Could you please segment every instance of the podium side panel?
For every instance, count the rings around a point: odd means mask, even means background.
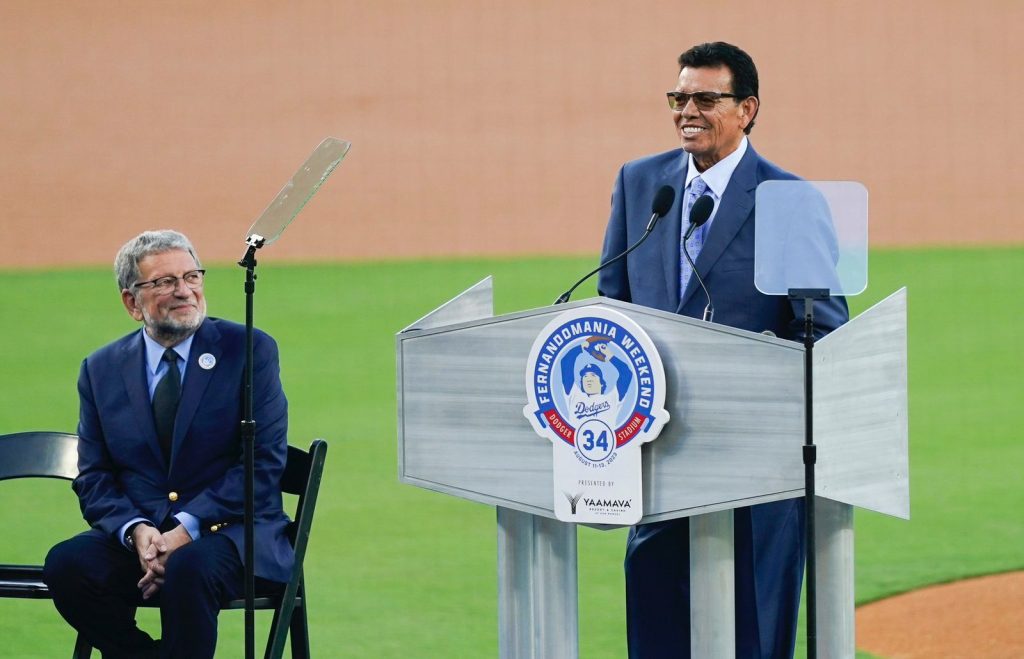
[[[493,317],[493,278],[488,276],[462,293],[437,308],[407,327],[402,331],[420,330],[434,328],[452,324]]]
[[[815,441],[818,445],[817,496],[907,519],[909,514],[908,402],[907,397],[907,330],[906,289],[901,289],[817,343],[814,352],[814,417]]]

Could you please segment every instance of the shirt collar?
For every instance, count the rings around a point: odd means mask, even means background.
[[[150,374],[156,374],[159,367],[166,348],[151,338],[143,327],[141,331],[146,351],[146,363]],[[187,364],[194,333],[187,338],[172,348],[180,358]]]
[[[746,151],[748,146],[748,138],[744,135],[737,149],[705,171],[700,173],[696,167],[692,154],[688,154],[688,162],[686,178],[684,189],[688,187],[693,179],[700,176],[708,187],[714,194],[717,199],[721,199],[732,175]]]

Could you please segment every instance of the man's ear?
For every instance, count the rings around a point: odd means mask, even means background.
[[[745,130],[755,119],[759,109],[759,101],[756,97],[752,96],[743,100],[740,104],[743,109],[743,113],[744,115],[742,128]]]
[[[143,319],[141,308],[133,292],[128,289],[123,289],[121,292],[122,302],[130,316],[137,321],[142,321]]]

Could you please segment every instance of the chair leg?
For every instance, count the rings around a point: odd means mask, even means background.
[[[91,655],[92,647],[84,638],[81,634],[77,634],[73,655],[73,659],[89,659]]]
[[[279,604],[273,614],[273,618],[268,635],[264,659],[281,659],[283,655],[285,639],[282,634],[280,629],[282,625],[281,616],[281,607]]]
[[[281,608],[276,609],[268,638],[265,659],[279,659],[283,656],[285,643],[288,635],[290,635],[292,659],[309,659],[310,653],[306,613],[303,600],[303,606],[293,606],[289,622],[284,622],[281,618]]]
[[[293,659],[309,659],[310,653],[307,618],[305,604],[305,599],[304,597],[302,606],[297,606],[293,611],[291,619],[290,628],[292,656]]]

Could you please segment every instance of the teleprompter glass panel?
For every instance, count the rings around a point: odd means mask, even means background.
[[[291,179],[249,229],[247,237],[258,235],[264,239],[263,246],[269,245],[276,240],[347,154],[351,144],[347,141],[329,137],[320,143]]]
[[[861,183],[848,181],[766,181],[759,185],[756,193],[755,285],[760,292],[771,295],[787,295],[791,289],[828,289],[831,295],[856,295],[864,291],[867,285],[868,221],[868,191]]]

